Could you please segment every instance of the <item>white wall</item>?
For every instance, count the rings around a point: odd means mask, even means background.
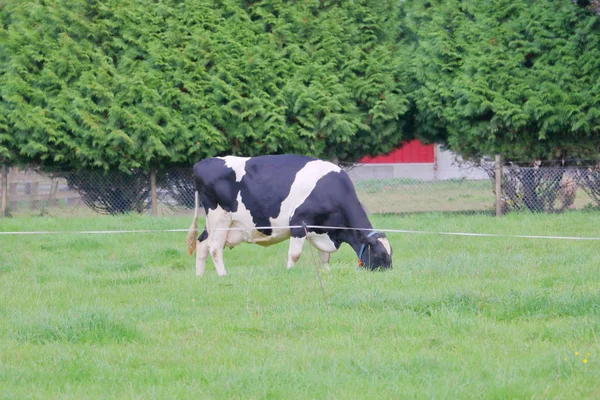
[[[462,159],[454,153],[447,150],[442,150],[440,145],[436,146],[436,151],[438,170],[437,179],[443,180],[452,179],[458,179],[462,178],[475,180],[476,179],[489,179],[487,173],[482,169],[472,167],[462,162]]]

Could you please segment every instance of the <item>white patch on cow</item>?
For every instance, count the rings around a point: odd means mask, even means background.
[[[310,232],[308,238],[311,244],[315,247],[320,251],[328,253],[332,253],[338,250],[337,249],[334,243],[326,233],[321,234]]]
[[[252,217],[249,211],[246,207],[242,200],[241,196],[241,192],[238,192],[236,201],[238,205],[237,210],[233,215],[233,223],[232,227],[242,231],[242,241],[247,242],[251,242],[252,232],[256,226],[253,221]]]
[[[381,242],[388,254],[389,255],[391,256],[391,247],[387,238],[378,238],[377,240]]]
[[[246,162],[251,158],[247,157],[227,156],[217,158],[224,160],[227,167],[233,169],[236,175],[236,182],[240,182],[245,174],[245,166]]]
[[[332,163],[320,160],[315,160],[307,163],[302,169],[297,172],[295,179],[291,187],[288,197],[282,202],[279,215],[275,218],[271,218],[272,225],[277,226],[287,225],[297,208],[302,205],[314,189],[317,183],[322,177],[331,172],[340,172],[342,168]]]

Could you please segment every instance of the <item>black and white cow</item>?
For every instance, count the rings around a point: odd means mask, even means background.
[[[190,255],[196,250],[196,275],[203,276],[207,257],[210,252],[218,274],[226,275],[223,259],[223,247],[233,247],[243,242],[268,246],[290,238],[287,267],[291,268],[299,259],[305,239],[318,250],[321,261],[328,268],[330,253],[337,251],[342,243],[348,243],[358,255],[359,265],[371,269],[392,268],[392,250],[385,235],[374,230],[358,198],[349,176],[335,164],[318,159],[297,155],[274,155],[247,158],[231,156],[205,159],[194,165],[194,175],[196,186],[196,205],[194,218],[187,237],[187,242]],[[206,226],[201,235],[197,238],[198,202],[206,211]],[[358,229],[308,228],[308,238],[302,224],[308,225]]]

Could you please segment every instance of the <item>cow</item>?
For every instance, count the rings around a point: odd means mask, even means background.
[[[223,260],[223,248],[231,248],[243,242],[267,246],[290,239],[287,268],[292,268],[300,257],[305,239],[318,250],[319,257],[325,268],[329,269],[330,254],[338,250],[343,242],[349,244],[357,254],[359,266],[372,270],[392,268],[392,249],[385,235],[374,230],[357,196],[354,186],[346,172],[333,163],[301,155],[286,154],[251,157],[228,156],[203,159],[194,165],[193,172],[195,183],[195,213],[187,237],[187,244],[190,255],[196,250],[196,276],[203,276],[207,258],[209,253],[219,276],[227,275]],[[199,204],[203,207],[206,217],[204,231],[198,237],[198,214]]]

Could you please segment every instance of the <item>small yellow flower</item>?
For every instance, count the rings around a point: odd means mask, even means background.
[[[587,363],[588,360],[587,359],[583,359],[583,362],[584,364]]]
[[[590,356],[590,353],[589,352],[585,355]]]
[[[573,354],[578,355],[579,355],[579,352],[576,352]]]
[[[565,356],[564,361],[567,361],[567,358]]]

